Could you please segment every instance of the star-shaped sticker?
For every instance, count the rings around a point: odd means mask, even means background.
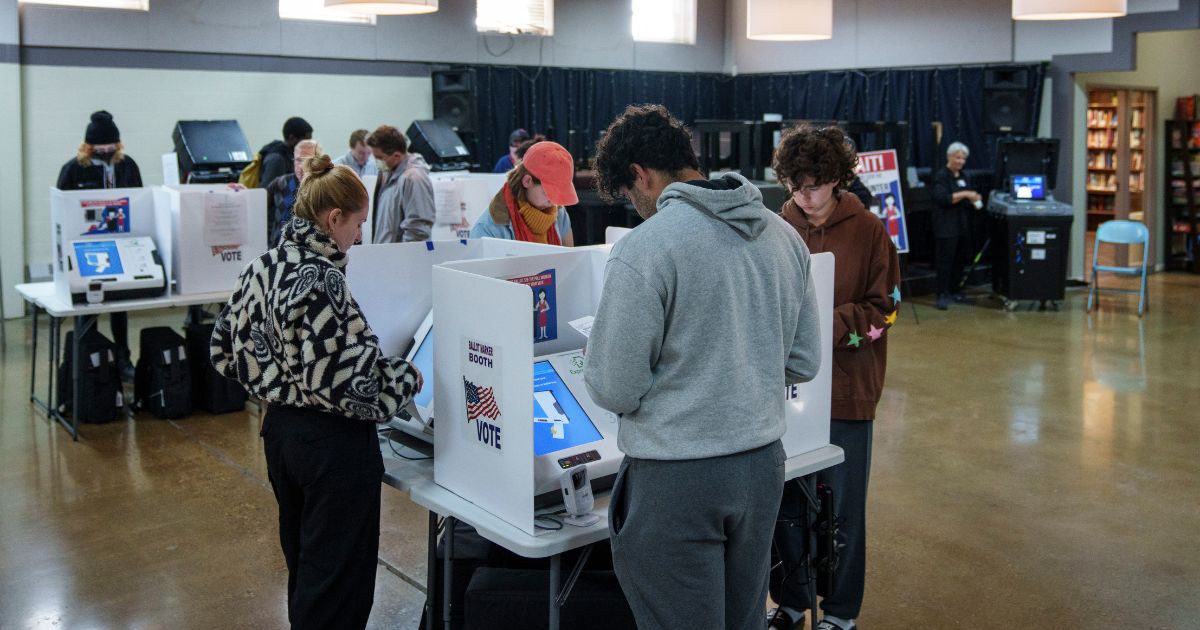
[[[900,290],[898,286],[896,286],[893,291],[890,295],[894,302],[895,303],[899,303],[901,300],[901,295]]]
[[[862,337],[855,332],[850,332],[850,338],[847,345],[854,347],[859,347]]]
[[[893,325],[898,317],[898,309],[885,317],[885,323],[889,325]]]
[[[884,329],[878,328],[872,324],[867,334],[867,335],[872,341],[876,341],[884,334]]]

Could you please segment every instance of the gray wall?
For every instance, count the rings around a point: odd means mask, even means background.
[[[375,26],[279,20],[275,0],[152,0],[149,12],[91,10],[29,5],[21,7],[21,44],[36,47],[76,47],[214,53],[448,63],[484,63],[682,71],[719,72],[725,64],[725,0],[699,0],[697,45],[636,44],[631,40],[629,0],[556,0],[554,37],[550,38],[476,34],[473,0],[442,0],[439,12],[418,16],[380,16]]]
[[[729,28],[732,52],[725,71],[740,73],[783,72],[828,69],[894,67],[1050,60],[1054,55],[1109,52],[1112,42],[1112,19],[1062,22],[1014,22],[1011,18],[1011,0],[835,0],[833,39],[824,41],[787,43],[759,42],[746,39],[746,1],[730,0]],[[1127,0],[1131,14],[1177,9],[1179,0]]]

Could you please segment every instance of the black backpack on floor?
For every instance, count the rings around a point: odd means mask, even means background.
[[[135,372],[135,397],[139,409],[146,410],[163,419],[183,418],[192,412],[191,376],[186,343],[183,337],[170,327],[151,327],[140,330],[140,353]]]
[[[210,355],[210,341],[214,327],[213,323],[202,323],[194,322],[188,324],[185,329],[191,365],[193,401],[194,407],[215,414],[221,414],[244,410],[248,395],[244,388],[236,381],[226,378],[213,367]]]
[[[120,409],[124,406],[124,397],[116,360],[117,350],[114,343],[93,327],[81,337],[80,355],[82,360],[80,375],[81,407],[77,415],[78,421],[86,423],[112,422],[118,418]],[[68,331],[58,371],[57,393],[60,412],[70,412],[73,404],[73,382],[72,375],[73,357],[72,348],[74,331]]]

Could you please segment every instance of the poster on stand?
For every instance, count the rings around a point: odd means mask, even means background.
[[[884,223],[888,234],[897,248],[898,253],[907,253],[909,249],[905,211],[901,190],[901,183],[897,155],[894,149],[860,152],[858,172],[860,180],[871,192],[873,200],[869,210]]]

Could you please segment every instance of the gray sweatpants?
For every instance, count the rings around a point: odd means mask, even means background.
[[[764,608],[767,595],[771,540],[783,487],[785,454],[780,441],[734,455],[695,460],[668,461],[625,458],[617,475],[610,506],[611,544],[615,571],[641,630],[719,628],[740,630],[764,627]]]

